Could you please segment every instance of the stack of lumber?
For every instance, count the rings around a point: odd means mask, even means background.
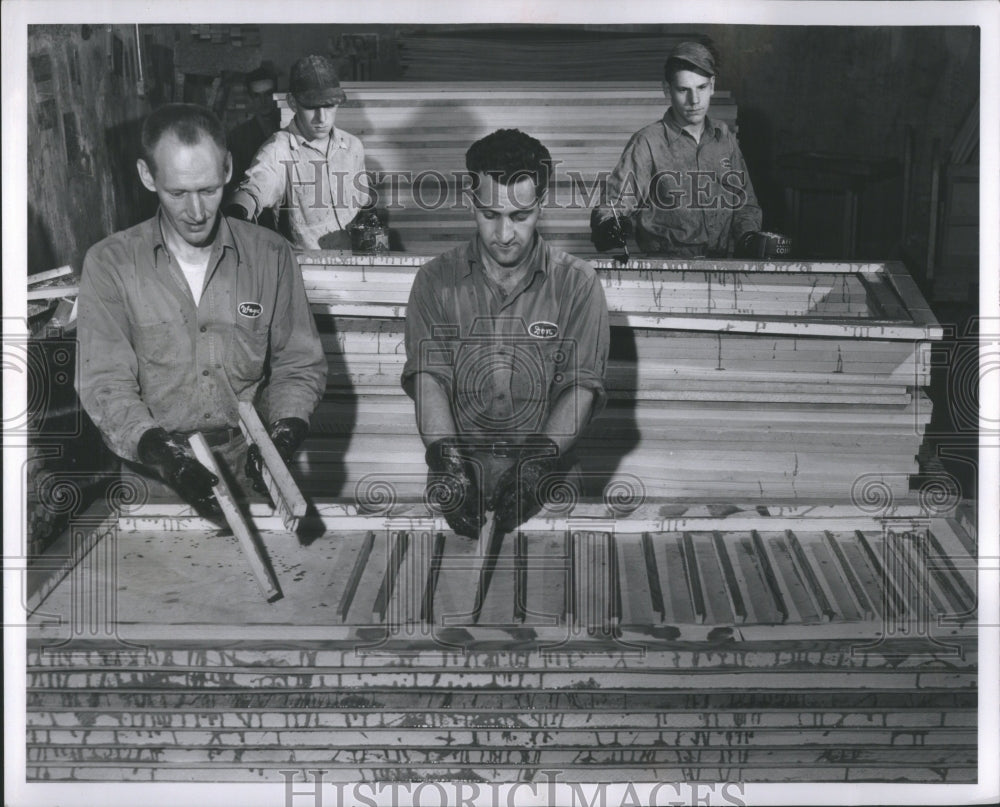
[[[539,229],[552,244],[571,252],[591,252],[589,217],[596,198],[600,174],[612,171],[632,133],[661,117],[668,106],[659,81],[619,83],[605,81],[553,84],[538,82],[506,82],[344,83],[348,99],[337,111],[337,126],[359,137],[365,148],[367,169],[375,175],[379,207],[387,210],[392,249],[420,255],[435,255],[464,240],[472,223],[472,208],[461,188],[468,188],[464,158],[471,143],[499,128],[518,128],[545,143],[554,161],[554,180]],[[736,107],[728,92],[719,91],[714,95],[711,115],[736,129]],[[276,95],[285,126],[292,117],[283,94]]]
[[[488,34],[477,36],[472,31],[456,32],[451,35],[411,35],[398,39],[399,57],[404,79],[408,81],[446,81],[455,79],[485,81],[506,81],[536,80],[541,77],[550,82],[596,79],[607,81],[633,81],[637,78],[649,80],[660,76],[667,56],[678,42],[698,38],[694,35],[623,34],[616,37],[605,32],[589,32],[578,29],[557,31],[542,29],[503,32],[490,27]]]
[[[717,519],[689,511],[666,531],[531,530],[488,546],[423,529],[338,529],[307,545],[280,531],[260,534],[287,597],[266,605],[230,538],[197,529],[131,531],[121,522],[48,597],[28,628],[26,774],[29,781],[245,781],[284,784],[282,770],[323,769],[326,781],[546,781],[546,769],[564,781],[975,782],[977,773],[976,620],[970,554],[975,546],[953,518],[897,518],[897,527],[921,530],[921,537],[887,541],[880,521],[855,515],[823,518],[811,507],[791,517],[762,515],[751,509]],[[115,613],[80,612],[79,602],[110,609]],[[646,508],[633,523],[639,528],[659,508]]]
[[[579,448],[589,494],[598,496],[617,480],[650,497],[801,499],[840,499],[872,495],[905,496],[931,412],[922,388],[929,383],[929,341],[941,333],[903,267],[890,264],[759,264],[730,261],[636,261],[642,268],[621,269],[606,261],[597,263],[611,312],[612,344],[607,376],[608,406],[591,425]],[[327,392],[313,420],[313,433],[299,459],[303,484],[314,496],[364,496],[381,479],[403,498],[419,496],[425,475],[422,444],[416,432],[413,404],[398,385],[405,357],[403,330],[406,298],[420,260],[404,256],[346,257],[317,252],[299,255],[307,294],[317,314],[330,369]]]

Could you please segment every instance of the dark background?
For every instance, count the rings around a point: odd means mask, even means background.
[[[305,53],[324,52],[338,60],[345,81],[494,80],[570,81],[574,80],[659,81],[664,56],[678,36],[710,40],[720,55],[717,89],[731,91],[739,109],[739,138],[765,212],[765,226],[793,234],[801,257],[843,257],[842,193],[805,189],[797,221],[791,218],[785,190],[794,179],[781,166],[785,154],[836,153],[859,167],[876,161],[889,167],[889,178],[865,183],[859,195],[857,258],[903,259],[931,301],[968,302],[975,299],[977,274],[977,137],[979,82],[979,29],[974,27],[872,27],[635,25],[607,26],[178,25],[32,26],[29,30],[29,273],[68,263],[79,269],[85,250],[95,241],[152,213],[153,198],[142,190],[135,175],[135,136],[140,118],[156,104],[171,99],[212,104],[230,127],[246,117],[242,75],[267,61],[279,72],[279,90],[286,90],[290,63]]]

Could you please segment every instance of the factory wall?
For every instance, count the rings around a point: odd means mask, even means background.
[[[140,87],[135,26],[46,25],[30,27],[27,100],[28,152],[28,270],[30,274],[70,263],[78,272],[87,248],[103,237],[148,215],[152,202],[134,179],[135,138],[140,120],[162,96],[164,88],[155,84],[157,76],[170,69],[169,31],[144,31],[144,85]]]

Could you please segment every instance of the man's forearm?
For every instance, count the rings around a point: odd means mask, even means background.
[[[565,453],[575,445],[590,419],[591,411],[594,399],[594,391],[574,385],[563,393],[557,400],[546,422],[544,432],[559,448],[561,453]]]
[[[415,400],[417,423],[425,447],[440,439],[457,435],[457,430],[451,410],[450,400],[444,387],[432,374],[422,372],[415,375]]]

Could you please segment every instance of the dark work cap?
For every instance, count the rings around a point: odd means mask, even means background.
[[[690,64],[711,76],[716,75],[715,59],[710,50],[703,45],[696,42],[686,41],[678,44],[669,55],[668,61],[678,60]]]
[[[299,105],[308,108],[337,105],[346,100],[346,95],[340,86],[336,68],[332,60],[325,55],[308,55],[296,61],[291,70],[289,90]]]

